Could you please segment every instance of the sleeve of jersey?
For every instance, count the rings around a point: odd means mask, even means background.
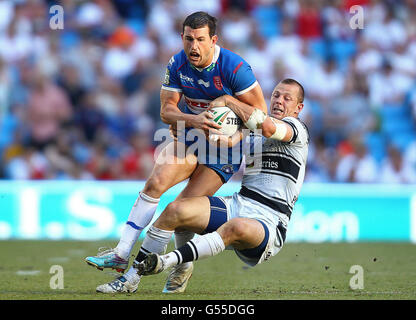
[[[250,65],[244,61],[240,61],[233,70],[230,70],[230,81],[233,91],[236,96],[241,95],[249,91],[255,87],[258,83],[255,77]]]
[[[290,142],[288,143],[293,144],[297,143],[302,145],[307,144],[308,144],[309,140],[309,136],[308,131],[306,127],[299,119],[292,117],[286,117],[281,120],[288,124],[292,127],[294,133],[292,138]]]
[[[166,68],[163,82],[162,87],[162,89],[170,91],[181,92],[182,92],[182,88],[180,80],[178,76],[177,69],[178,69],[176,57],[174,55],[170,60]]]

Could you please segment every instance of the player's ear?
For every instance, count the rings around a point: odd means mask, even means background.
[[[213,47],[217,42],[218,40],[218,37],[219,36],[215,35],[211,38],[211,43]]]
[[[304,104],[302,103],[298,103],[297,107],[296,108],[296,113],[299,114],[303,108],[304,106]]]

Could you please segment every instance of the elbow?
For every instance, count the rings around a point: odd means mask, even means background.
[[[170,124],[170,122],[168,120],[169,118],[167,114],[166,110],[162,110],[161,109],[160,114],[161,121],[165,123],[166,124]]]
[[[263,125],[261,129],[262,129],[262,135],[267,138],[270,138],[274,133],[276,129],[274,126],[267,126]]]

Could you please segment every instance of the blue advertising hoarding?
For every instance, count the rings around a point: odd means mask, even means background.
[[[144,187],[144,182],[62,181],[0,181],[0,239],[48,239],[55,240],[64,239],[87,240],[118,239],[139,191]],[[309,184],[305,183],[291,219],[287,236],[287,242],[346,242],[369,241],[393,241],[416,242],[416,186],[393,185],[323,184]],[[155,219],[163,210],[180,192],[185,187],[183,183],[170,189],[162,196]],[[229,195],[239,190],[240,185],[237,181],[225,184],[216,195]]]

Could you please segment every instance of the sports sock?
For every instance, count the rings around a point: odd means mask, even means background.
[[[143,242],[141,247],[149,252],[161,253],[166,251],[166,248],[173,235],[174,231],[160,229],[152,225],[149,229]]]
[[[181,247],[165,255],[161,256],[164,261],[166,268],[179,264],[197,260],[200,258],[203,258],[216,255],[221,252],[225,249],[225,245],[221,237],[218,232],[214,231],[214,232],[206,234],[190,241]]]
[[[123,275],[127,280],[128,281],[132,284],[136,284],[140,282],[141,276],[140,277],[137,273],[137,269],[135,269],[132,265],[127,272]]]
[[[142,231],[151,221],[156,211],[159,200],[151,197],[147,195],[142,192],[141,191],[129,215],[128,220],[125,226],[124,226],[120,240],[115,250],[118,256],[124,259],[128,259],[131,251],[140,235]]]
[[[152,225],[147,232],[144,240],[137,256],[135,259],[135,263],[138,263],[144,260],[147,255],[152,252],[160,254],[166,253],[165,252],[168,244],[171,238],[174,231],[164,230],[158,228]]]
[[[144,260],[150,252],[154,252],[160,254],[165,253],[167,245],[169,242],[173,233],[173,231],[164,230],[151,226],[147,232],[144,240],[138,254],[135,259],[133,264],[137,264]],[[132,266],[129,269],[123,276],[131,283],[136,284],[140,281],[141,277],[137,273],[137,269]]]
[[[137,264],[144,260],[148,254],[152,252],[160,254],[166,253],[165,252],[168,244],[171,238],[174,231],[163,230],[156,227],[152,225],[147,232],[144,240],[138,254],[134,260],[133,264]],[[124,275],[128,281],[140,281],[141,276],[137,275],[137,270],[132,265],[129,270]]]
[[[175,249],[177,249],[183,246],[184,245],[194,237],[195,233],[190,231],[185,231],[175,231],[174,236],[175,234],[174,241],[175,245]],[[187,266],[186,267],[192,263],[193,262],[188,262],[183,264]]]

